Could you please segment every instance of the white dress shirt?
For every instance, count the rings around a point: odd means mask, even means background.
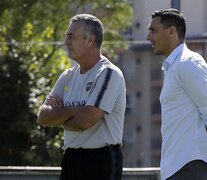
[[[172,175],[190,161],[198,159],[203,160],[207,162],[207,133],[206,129],[207,123],[207,65],[204,59],[199,54],[192,51],[187,48],[186,44],[182,43],[164,60],[162,69],[165,71],[165,76],[160,98],[162,113],[162,124],[161,128],[162,136],[161,168],[161,178],[164,180]]]

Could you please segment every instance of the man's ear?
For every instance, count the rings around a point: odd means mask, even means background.
[[[95,35],[90,35],[89,40],[88,38],[88,42],[90,46],[94,46],[96,38]]]
[[[175,35],[177,32],[176,28],[177,27],[173,26],[171,27],[170,28],[170,35]]]

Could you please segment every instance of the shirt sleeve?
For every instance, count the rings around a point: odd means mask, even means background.
[[[52,95],[57,95],[62,99],[63,99],[63,95],[65,86],[65,81],[64,81],[66,73],[67,75],[67,70],[65,70],[59,77],[54,86],[51,92],[49,93]]]
[[[122,91],[120,90],[124,88],[125,88],[123,75],[122,74],[121,72],[110,68],[106,68],[103,72],[99,74],[96,80],[94,88],[86,104],[87,105],[89,105],[94,106],[103,110],[108,113],[112,113],[111,112],[116,102],[118,97]]]
[[[207,66],[205,60],[200,56],[196,56],[198,57],[193,57],[196,59],[190,59],[189,61],[185,61],[180,64],[179,69],[179,74],[181,82],[183,85],[183,87],[188,94],[191,99],[195,104],[198,108],[201,115],[201,117],[207,127]]]

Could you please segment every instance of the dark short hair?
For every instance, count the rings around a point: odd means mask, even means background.
[[[86,36],[91,34],[95,36],[95,48],[96,46],[99,50],[101,47],[101,45],[103,41],[103,26],[100,20],[96,17],[90,14],[79,14],[71,18],[70,23],[81,23],[83,28],[86,31],[84,32]]]
[[[160,23],[165,27],[163,28],[168,28],[172,26],[175,26],[177,30],[179,39],[182,40],[184,40],[186,31],[186,27],[185,18],[181,12],[176,9],[170,8],[168,9],[162,9],[154,12],[151,16],[152,18],[156,17],[160,17],[161,18]]]

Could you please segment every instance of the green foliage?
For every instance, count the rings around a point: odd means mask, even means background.
[[[32,143],[30,137],[30,131],[33,127],[32,126],[35,116],[31,113],[32,109],[29,108],[29,102],[30,86],[28,83],[29,79],[29,75],[25,70],[24,65],[19,61],[13,58],[7,57],[0,57],[0,65],[1,69],[0,74],[0,81],[1,85],[0,90],[0,105],[1,111],[0,115],[1,121],[0,140],[1,139],[0,143],[1,165],[6,164],[15,165],[18,161],[20,165],[25,163],[24,153],[28,151]]]
[[[120,45],[114,46],[108,42],[113,41],[123,41],[119,34],[130,25],[132,11],[127,0],[79,0],[75,1],[69,0],[7,0],[0,0],[0,81],[1,85],[0,90],[0,109],[1,107],[0,117],[2,124],[0,127],[0,155],[0,165],[60,165],[62,153],[61,149],[63,137],[63,132],[62,128],[46,128],[42,127],[36,123],[38,109],[53,86],[59,76],[65,69],[70,67],[70,61],[62,45],[66,28],[67,28],[70,17],[78,13],[89,13],[93,14],[101,19],[105,27],[105,40],[109,43],[104,43],[103,50],[111,57],[115,57],[117,49],[124,47],[124,43]]]

